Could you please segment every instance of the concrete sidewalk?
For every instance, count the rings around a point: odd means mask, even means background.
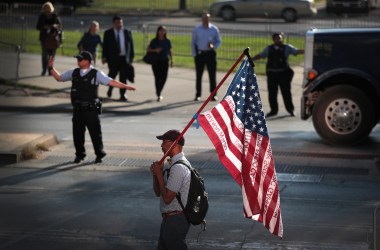
[[[165,112],[174,117],[186,115],[192,117],[200,107],[202,102],[193,101],[195,96],[195,70],[175,67],[169,69],[169,76],[162,94],[164,98],[160,103],[156,101],[154,82],[151,66],[140,62],[134,63],[135,71],[135,81],[134,85],[138,90],[134,92],[128,92],[128,102],[118,102],[119,90],[115,88],[111,99],[106,97],[107,87],[101,86],[98,93],[104,100],[104,112],[110,111],[117,112],[127,112],[131,114],[152,114]],[[0,106],[3,110],[38,109],[51,112],[64,110],[71,111],[71,106],[69,97],[71,82],[56,82],[52,76],[40,76],[41,70],[40,55],[34,54],[21,54],[18,86],[0,86],[7,93],[0,98]],[[7,160],[20,161],[22,150],[28,146],[35,147],[39,144],[53,145],[57,140],[54,135],[19,134],[15,133],[11,134],[0,133],[0,152]],[[293,81],[293,94],[295,110],[299,111],[299,101],[302,79],[302,67],[295,67],[295,77]],[[77,66],[75,58],[57,55],[54,66],[61,73]],[[258,82],[263,103],[264,111],[269,112],[267,99],[266,80],[265,76],[258,76]],[[203,101],[210,95],[209,88],[208,74],[206,69],[203,76]],[[219,90],[218,96],[222,98],[233,77],[232,73]],[[108,73],[107,65],[102,65],[99,61],[96,68]],[[225,77],[226,72],[217,72],[217,80],[219,81]],[[287,114],[280,100],[280,113]],[[216,103],[211,101],[204,110],[212,108]],[[24,89],[29,89],[26,93]]]

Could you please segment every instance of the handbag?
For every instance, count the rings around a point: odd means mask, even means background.
[[[153,64],[157,62],[158,60],[158,54],[155,52],[147,52],[144,56],[142,60],[146,63],[149,64]]]
[[[56,49],[60,47],[62,43],[62,31],[53,29],[55,30],[53,30],[47,33],[44,39],[44,43],[43,43],[45,48],[50,49]]]
[[[126,68],[127,76],[127,80],[131,82],[131,83],[135,83],[134,82],[135,73],[134,68],[132,64],[127,64],[127,70]]]

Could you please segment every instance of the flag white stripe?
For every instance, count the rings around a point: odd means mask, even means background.
[[[265,180],[265,178],[263,178],[263,169],[261,166],[261,176],[258,177],[260,178],[259,181],[260,181],[259,186],[258,194],[257,199],[258,203],[260,208],[262,208],[262,200],[263,192],[262,194],[263,188],[263,180]],[[254,164],[257,162],[259,155],[257,155],[257,152],[263,151],[261,150],[260,150],[262,142],[263,137],[261,135],[257,134],[257,136],[255,148],[255,154],[253,158]],[[257,163],[256,165],[258,165]],[[255,180],[257,180],[256,178]],[[257,149],[259,150],[256,150]],[[266,153],[266,150],[265,151]],[[254,184],[253,185],[254,187]]]
[[[249,203],[247,195],[245,191],[244,185],[242,185],[242,192],[243,204],[246,216],[248,217],[252,217],[253,214],[252,213]]]

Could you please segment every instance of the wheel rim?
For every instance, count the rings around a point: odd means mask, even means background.
[[[226,20],[230,20],[233,19],[234,15],[234,14],[233,10],[229,9],[223,9],[222,12],[222,18]]]
[[[283,16],[286,21],[290,22],[294,21],[296,17],[295,18],[296,14],[295,15],[294,11],[290,10],[285,10],[283,14]]]
[[[356,130],[360,126],[362,117],[362,113],[359,106],[353,101],[349,99],[336,99],[328,105],[325,114],[325,119],[326,123],[331,130],[338,134],[349,134]]]

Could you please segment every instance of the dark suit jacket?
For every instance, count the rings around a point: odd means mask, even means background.
[[[103,43],[102,58],[105,58],[108,64],[109,68],[112,68],[115,63],[117,63],[119,55],[118,53],[117,44],[114,31],[112,27],[104,32]],[[134,47],[132,35],[131,31],[124,29],[123,28],[125,40],[126,56],[126,60],[127,64],[129,64],[133,62],[134,54]]]

